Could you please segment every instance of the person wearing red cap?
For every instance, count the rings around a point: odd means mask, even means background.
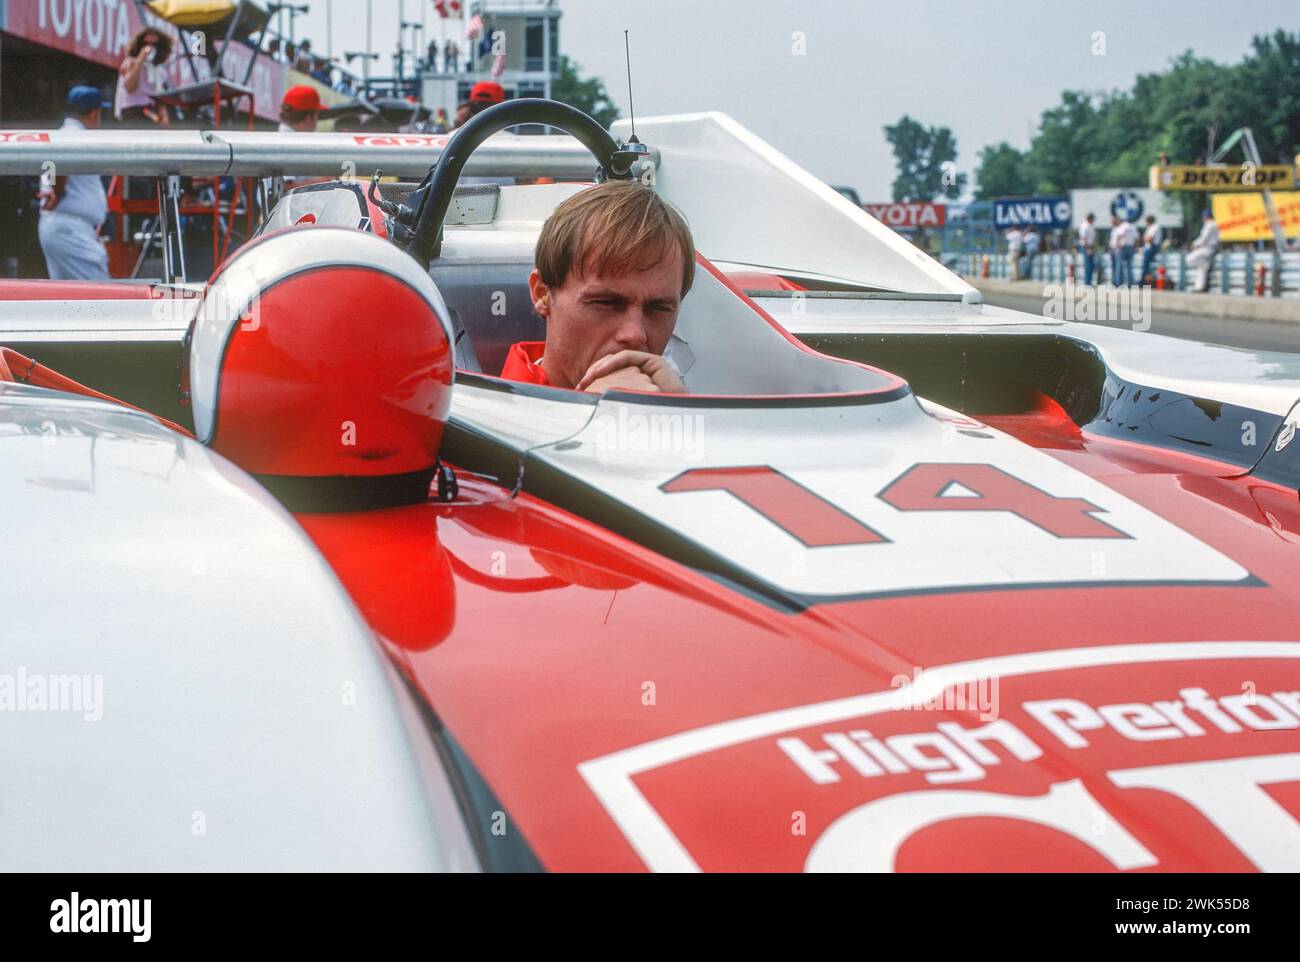
[[[286,91],[280,111],[279,132],[311,132],[316,130],[321,103],[317,89],[308,85],[298,85]]]
[[[504,101],[505,93],[500,84],[490,81],[480,81],[473,86],[467,100],[460,103],[456,110],[454,128],[458,128],[462,126],[479,113]]]
[[[469,97],[469,102],[476,103],[498,104],[505,100],[505,92],[501,85],[493,81],[479,81],[472,87]]]

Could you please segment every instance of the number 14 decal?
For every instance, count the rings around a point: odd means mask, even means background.
[[[878,498],[900,511],[952,511],[1009,512],[1061,539],[1090,538],[1126,539],[1130,536],[1093,515],[1103,509],[1082,498],[1056,497],[991,465],[963,463],[923,463],[913,465],[879,492]],[[890,539],[802,485],[767,465],[688,469],[660,486],[665,493],[721,490],[729,493],[808,547],[884,543]]]

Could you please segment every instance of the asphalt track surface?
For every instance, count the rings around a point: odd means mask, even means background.
[[[1236,320],[1153,310],[1149,330],[1154,333],[1190,340],[1221,344],[1256,350],[1280,351],[1300,354],[1300,322],[1293,324]],[[1045,298],[1016,294],[984,293],[985,303],[1041,316],[1044,315]],[[1125,321],[1094,321],[1107,327],[1128,328],[1131,324]],[[1296,308],[1297,318],[1300,321],[1300,300]]]

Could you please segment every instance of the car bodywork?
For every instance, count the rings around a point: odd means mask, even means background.
[[[2,387],[4,523],[18,665],[104,675],[102,722],[22,717],[31,734],[0,745],[30,777],[5,791],[32,819],[4,825],[1,849],[18,866],[105,866],[196,867],[543,868],[561,870],[1294,870],[1300,866],[1300,482],[1300,360],[1004,311],[727,117],[705,114],[639,121],[656,188],[686,213],[702,256],[670,350],[692,394],[591,396],[497,379],[507,345],[542,334],[523,287],[540,223],[578,184],[475,188],[459,193],[430,273],[464,331],[442,455],[461,478],[456,500],[377,510],[287,513],[234,465],[135,412],[21,386]],[[181,343],[197,308],[201,285],[77,286],[0,283],[0,343],[164,417],[187,422],[175,388]],[[222,145],[224,169],[262,176],[427,168],[447,142],[276,141],[251,134]],[[336,182],[288,192],[270,216],[269,228],[305,230],[327,223],[386,233],[362,184]],[[565,136],[493,140],[467,170],[497,176],[569,175],[592,159]],[[229,813],[220,857],[190,841],[196,794]],[[41,811],[54,791],[86,832],[55,856]],[[112,825],[137,820],[128,847],[105,847],[89,811],[104,799]],[[60,162],[94,166],[93,148],[71,144]],[[298,805],[320,813],[319,824],[288,826]],[[137,159],[134,173],[168,174],[168,164]],[[31,163],[0,151],[0,172]]]

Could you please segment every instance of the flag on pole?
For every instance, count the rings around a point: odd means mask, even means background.
[[[495,54],[491,68],[491,76],[498,77],[504,72],[505,68],[506,58],[504,50]]]
[[[474,40],[483,32],[484,26],[483,20],[481,14],[476,14],[468,20],[466,35],[469,40]]]

